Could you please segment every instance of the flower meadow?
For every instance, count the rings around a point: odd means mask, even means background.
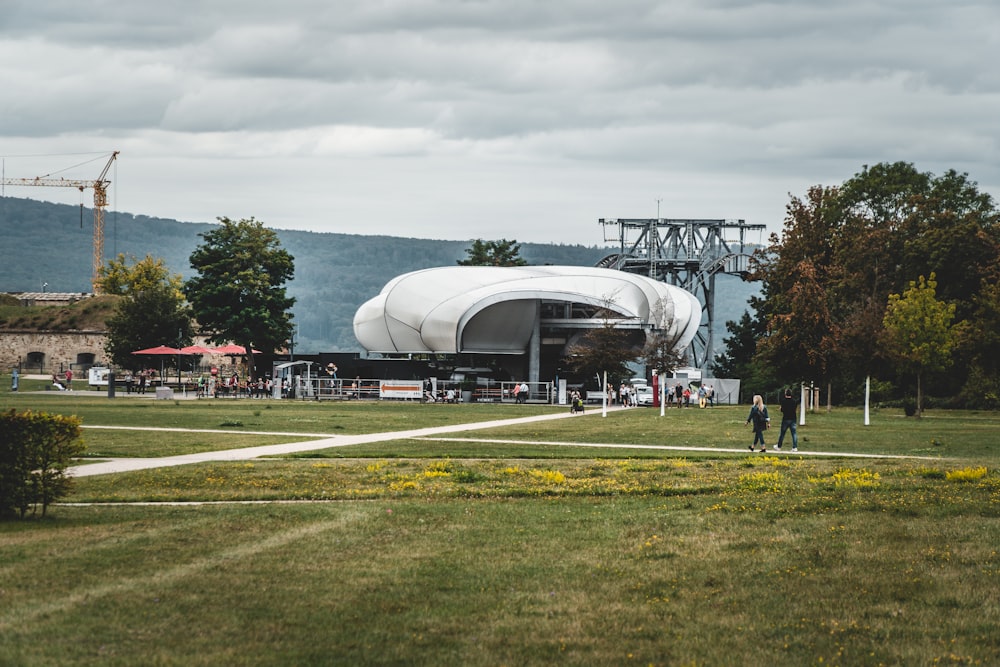
[[[896,511],[956,503],[975,498],[989,506],[1000,502],[1000,475],[984,466],[928,468],[925,463],[871,462],[854,468],[838,461],[785,456],[751,456],[715,459],[681,458],[651,459],[342,459],[281,459],[207,464],[77,479],[71,500],[79,502],[167,501],[421,499],[446,498],[487,499],[530,497],[652,497],[714,495],[718,498],[712,509],[766,508],[770,511],[792,511],[810,506],[835,510],[842,504],[871,506]]]

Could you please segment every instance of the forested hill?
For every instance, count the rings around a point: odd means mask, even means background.
[[[282,244],[295,258],[295,278],[289,285],[289,294],[298,299],[293,310],[299,328],[297,349],[304,353],[359,350],[352,324],[356,307],[379,292],[388,280],[404,272],[437,266],[453,265],[465,256],[471,240],[444,241],[415,238],[277,230]],[[11,197],[0,197],[0,231],[4,240],[4,254],[0,266],[0,291],[40,291],[44,282],[52,292],[89,292],[92,267],[93,229],[92,209]],[[104,250],[106,259],[123,252],[141,258],[147,254],[163,258],[170,270],[187,278],[191,273],[188,257],[201,240],[199,234],[215,226],[211,223],[190,223],[110,211],[105,216]],[[557,264],[591,266],[610,252],[606,247],[531,243],[521,240],[521,256],[530,264]],[[723,276],[716,302],[717,333],[727,319],[739,319],[748,298],[757,288]],[[595,238],[600,235],[595,223]]]

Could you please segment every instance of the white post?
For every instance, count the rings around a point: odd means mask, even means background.
[[[869,410],[870,400],[870,376],[866,376],[865,393],[864,418],[864,425],[870,425],[870,414]]]
[[[607,396],[608,392],[607,383],[607,375],[606,370],[603,375],[602,388],[602,417],[607,417]]]
[[[660,407],[660,415],[662,418],[665,414],[665,390],[664,386],[665,384],[663,374],[659,373],[658,387],[660,395],[659,397]]]
[[[799,425],[806,425],[806,387],[803,381],[800,388],[800,416]]]

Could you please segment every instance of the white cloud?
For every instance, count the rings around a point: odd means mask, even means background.
[[[987,193],[1000,194],[1000,163],[995,128],[1000,105],[1000,76],[994,66],[1000,7],[987,0],[847,0],[835,3],[738,0],[628,0],[619,3],[561,0],[377,0],[362,3],[324,0],[180,2],[18,2],[0,24],[1,150],[7,176],[48,174],[53,162],[13,157],[122,150],[112,190],[115,205],[128,212],[197,221],[253,215],[275,226],[444,238],[515,237],[523,241],[602,242],[597,218],[653,215],[659,198],[663,217],[741,218],[779,227],[788,198],[814,184],[839,184],[867,164],[904,159],[923,171],[965,170]],[[78,177],[93,175],[102,165],[85,162]],[[43,198],[39,192],[6,193]]]

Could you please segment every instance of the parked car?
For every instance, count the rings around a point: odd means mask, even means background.
[[[653,389],[646,385],[635,386],[636,396],[636,402],[638,406],[649,405],[653,405],[654,401],[654,396]]]

